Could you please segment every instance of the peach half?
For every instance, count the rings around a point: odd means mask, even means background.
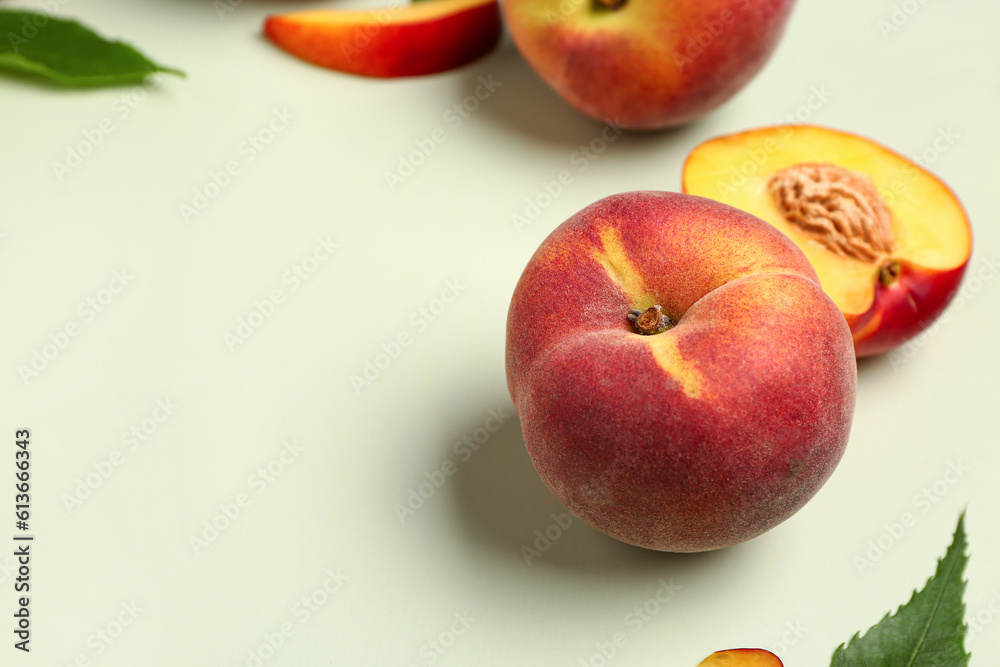
[[[712,654],[699,663],[698,667],[782,667],[782,662],[771,652],[761,649],[730,649],[732,650],[719,651]]]
[[[885,352],[917,336],[941,314],[958,289],[972,250],[971,228],[965,210],[950,189],[937,178],[904,157],[866,138],[809,124],[756,129],[709,140],[696,147],[688,157],[683,170],[683,190],[740,208],[771,223],[802,248],[818,274],[822,286],[841,310],[850,325],[858,358]]]
[[[270,16],[265,20],[264,33],[269,39],[287,52],[313,64],[348,73],[372,77],[400,77],[432,74],[460,67],[486,54],[497,45],[502,31],[500,12],[497,0],[435,0],[409,5],[398,5],[378,10],[318,10]]]

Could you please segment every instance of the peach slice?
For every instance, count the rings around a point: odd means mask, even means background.
[[[769,222],[793,240],[808,256],[824,288],[846,317],[854,339],[857,357],[883,353],[915,337],[939,316],[958,289],[972,249],[971,227],[964,209],[952,191],[938,179],[904,157],[866,138],[809,124],[756,129],[709,140],[696,147],[688,157],[683,170],[683,190],[740,208]]]
[[[434,0],[412,5],[399,5],[379,10],[340,11],[336,10],[318,10],[269,16],[264,23],[264,33],[274,43],[291,54],[316,65],[344,72],[373,77],[399,77],[432,74],[456,68],[483,56],[497,46],[502,30],[498,0]]]
[[[724,651],[719,651],[712,654],[699,663],[698,667],[783,667],[782,662],[771,652],[761,649],[732,649]]]

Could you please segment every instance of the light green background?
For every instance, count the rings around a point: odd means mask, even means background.
[[[777,647],[787,666],[825,665],[834,648],[902,602],[931,574],[963,507],[969,506],[969,618],[992,619],[967,641],[976,667],[991,665],[1000,648],[1000,564],[1000,452],[998,440],[1000,293],[996,163],[1000,150],[1000,4],[983,0],[800,2],[771,64],[732,101],[702,121],[674,132],[620,136],[592,161],[576,153],[603,129],[569,109],[534,76],[509,44],[461,71],[405,81],[366,80],[309,67],[272,47],[258,33],[267,12],[352,4],[245,0],[220,18],[209,0],[66,1],[59,9],[188,73],[188,79],[162,78],[153,89],[61,90],[19,78],[1,78],[0,192],[0,512],[0,546],[12,532],[13,430],[26,427],[33,432],[33,653],[18,655],[5,631],[0,664],[64,666],[81,657],[95,665],[244,665],[275,631],[291,630],[264,665],[429,665],[572,665],[588,660],[619,631],[627,639],[608,664],[693,666],[712,650],[743,646]],[[677,189],[686,152],[708,137],[795,118],[865,134],[926,164],[958,192],[974,223],[975,243],[965,299],[908,355],[863,362],[853,436],[840,468],[814,500],[788,522],[750,543],[708,555],[668,556],[622,545],[576,521],[530,566],[520,552],[562,512],[529,465],[515,417],[491,434],[491,413],[511,414],[502,365],[506,310],[515,282],[533,250],[556,224],[601,196],[632,189]],[[232,160],[240,170],[200,214],[185,222],[180,211]],[[393,190],[384,175],[431,136],[444,137],[427,160]],[[396,506],[444,466],[453,474],[402,524]],[[408,343],[374,381],[357,392],[351,380],[402,334]],[[27,383],[17,370],[73,324],[79,332]],[[282,301],[242,345],[225,339],[276,289]],[[68,510],[65,499],[117,450],[120,465],[80,504]],[[448,110],[475,92],[481,76],[501,84],[459,125]],[[196,553],[193,538],[238,499],[240,516]],[[53,167],[103,125],[99,143],[67,174]],[[0,555],[0,614],[9,621],[16,595]],[[99,639],[133,602],[142,610],[111,644]],[[532,223],[517,230],[511,219],[539,199],[546,206]],[[278,130],[261,152],[243,144],[273,123]],[[550,203],[540,194],[566,169],[572,178]],[[427,643],[461,629],[443,655]],[[669,603],[653,603],[663,580],[674,587]],[[119,292],[108,289],[116,270],[132,277]],[[647,604],[657,611],[638,624],[633,608]],[[476,452],[454,443],[489,436]],[[317,249],[320,238],[339,245],[331,255]],[[281,473],[268,482],[257,471],[270,465]],[[295,266],[316,269],[297,285]],[[435,303],[452,280],[451,303]],[[147,429],[137,447],[126,432]],[[338,590],[327,572],[348,578]],[[177,406],[156,413],[157,399]]]

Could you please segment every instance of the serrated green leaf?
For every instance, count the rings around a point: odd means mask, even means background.
[[[72,86],[97,86],[139,83],[149,74],[161,72],[183,75],[180,71],[158,65],[129,45],[119,41],[106,40],[78,22],[59,18],[43,13],[18,10],[0,10],[0,68],[40,75],[60,84]]]
[[[936,571],[921,591],[914,593],[909,602],[899,608],[895,614],[888,615],[861,637],[856,634],[847,646],[842,645],[833,654],[832,667],[967,667],[970,655],[964,650],[964,640],[967,628],[964,622],[965,606],[963,598],[965,585],[962,575],[968,559],[963,513],[959,520],[952,543],[943,558],[939,560]]]

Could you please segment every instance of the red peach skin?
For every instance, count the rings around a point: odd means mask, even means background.
[[[716,549],[752,539],[790,517],[816,493],[840,460],[849,436],[856,391],[856,368],[850,332],[844,317],[821,288],[809,261],[788,238],[756,217],[708,199],[666,192],[632,192],[605,198],[579,212],[557,228],[532,257],[515,290],[508,315],[506,355],[508,386],[522,423],[526,445],[539,474],[555,495],[577,516],[618,540],[653,549],[682,552]],[[637,335],[626,314],[657,305],[678,324],[662,334]]]
[[[516,46],[535,71],[574,108],[603,122],[631,129],[656,129],[675,126],[700,118],[732,97],[758,73],[777,46],[795,0],[626,0],[614,10],[602,6],[601,0],[504,0],[503,13]]]
[[[499,6],[496,0],[434,0],[417,4],[379,10],[361,11],[318,10],[267,17],[263,31],[271,41],[295,56],[322,67],[370,77],[400,77],[424,75],[447,71],[464,65],[490,52],[498,43],[502,30]]]

